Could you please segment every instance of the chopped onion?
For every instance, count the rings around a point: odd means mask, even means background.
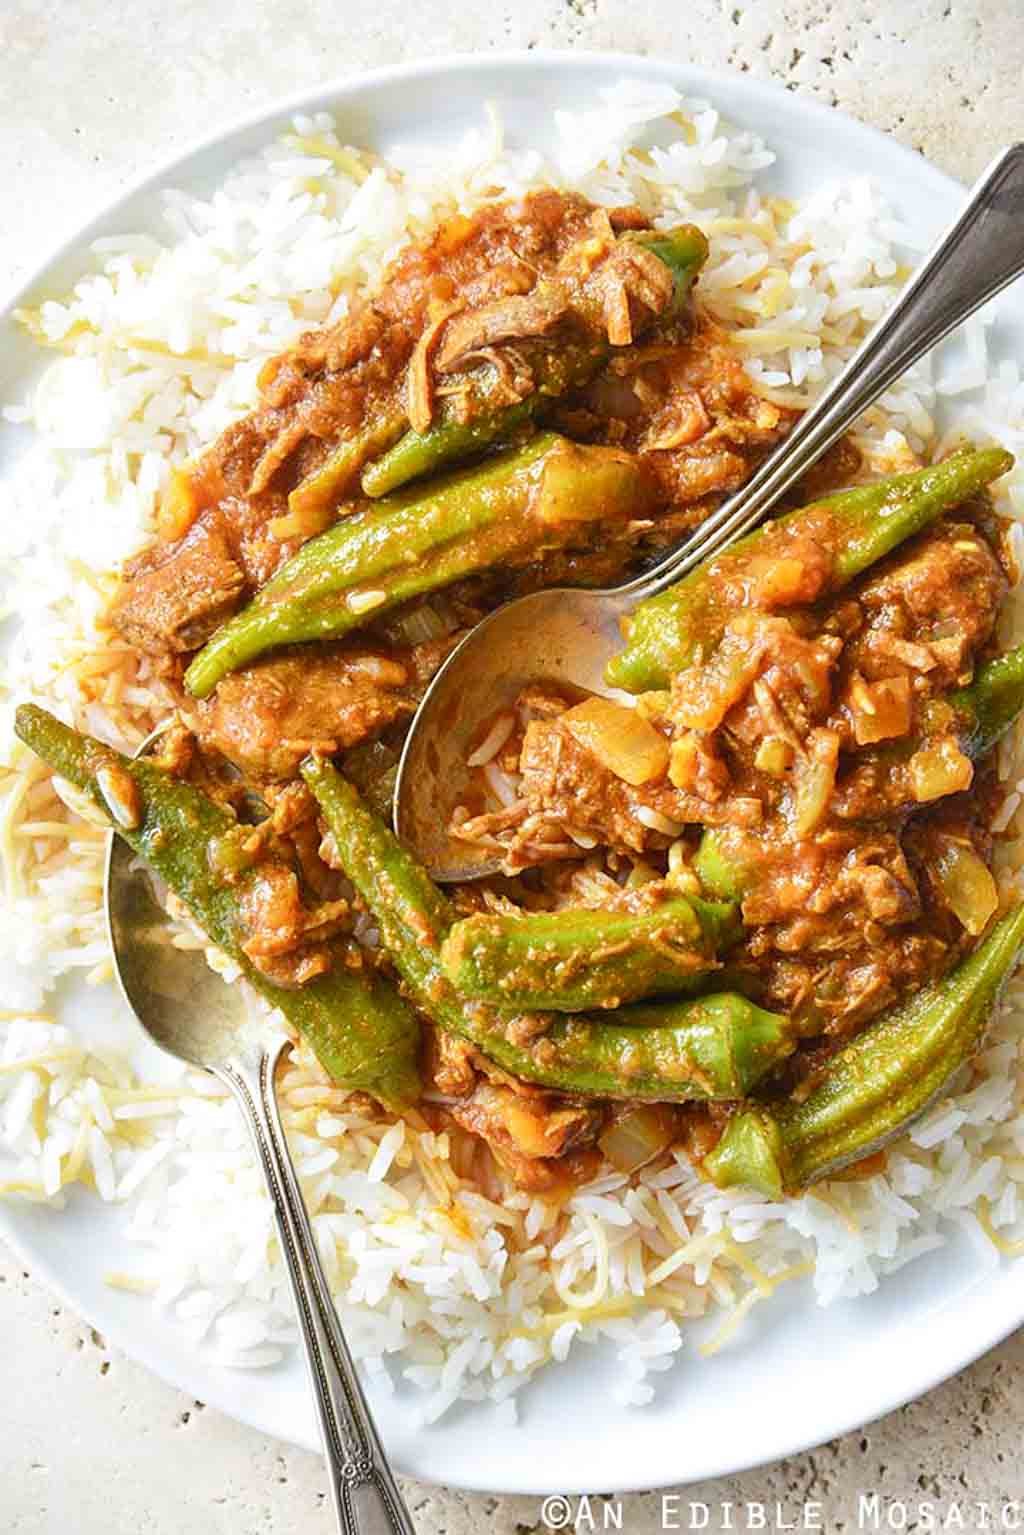
[[[648,829],[672,837],[678,837],[684,829],[683,825],[656,811],[646,806],[642,805],[635,807],[634,813],[637,820]]]
[[[669,743],[652,725],[633,710],[605,698],[595,696],[567,711],[561,719],[581,746],[590,751],[617,777],[635,788],[664,777],[669,759]]]
[[[793,748],[789,742],[778,736],[766,736],[760,743],[755,758],[755,767],[770,776],[779,779],[783,778],[792,765],[794,754]]]
[[[816,664],[798,655],[792,662],[792,672],[802,685],[808,703],[820,711],[828,708],[831,698],[831,690],[827,666]]]
[[[379,686],[392,688],[404,686],[408,680],[408,671],[404,666],[397,662],[379,655],[368,654],[364,655],[355,654],[351,661],[352,670],[366,677]]]
[[[668,714],[671,703],[671,693],[666,690],[652,690],[635,696],[633,707],[637,714],[642,718],[652,721],[664,719]]]
[[[733,706],[741,699],[757,676],[763,663],[763,648],[758,636],[757,626],[741,615],[728,626],[720,643],[705,663],[692,665],[676,677],[673,695],[673,712],[678,723],[691,729],[707,732],[717,729]]]
[[[809,601],[816,595],[818,583],[814,581],[814,572],[808,573],[804,561],[792,557],[760,558],[749,559],[748,568],[754,599],[753,605],[770,609]]]
[[[698,754],[697,739],[692,731],[673,740],[671,745],[668,775],[673,786],[682,791],[691,791],[695,788],[698,766]]]
[[[626,881],[626,889],[634,889],[653,882],[661,880],[662,876],[653,866],[641,859],[634,862]]]
[[[998,907],[998,893],[994,877],[974,848],[967,844],[948,839],[936,865],[936,874],[939,885],[949,906],[966,930],[973,936],[981,935]]]
[[[329,505],[314,507],[288,512],[270,520],[267,525],[267,531],[272,538],[280,542],[296,538],[306,541],[322,533],[337,520],[337,508]]]
[[[586,851],[592,850],[598,846],[597,839],[588,835],[566,828],[569,836],[574,843],[582,849]]]
[[[410,645],[420,644],[440,637],[451,629],[449,623],[428,604],[425,603],[395,619],[394,627]]]
[[[973,766],[954,740],[947,739],[921,749],[912,756],[908,765],[912,791],[917,802],[927,802],[968,789],[973,779]]]
[[[508,740],[514,728],[515,719],[512,714],[506,713],[498,716],[480,744],[466,760],[466,765],[470,768],[482,767],[495,757]]]
[[[682,837],[673,842],[668,851],[668,868],[665,881],[682,894],[700,896],[702,889],[700,880],[690,864],[691,850],[688,844]]]
[[[605,1157],[619,1173],[628,1174],[638,1170],[666,1150],[673,1138],[672,1113],[657,1105],[642,1105],[630,1110],[614,1121],[599,1139],[598,1144]]]
[[[560,1135],[557,1115],[548,1116],[543,1110],[531,1108],[531,1100],[521,1098],[516,1094],[504,1088],[498,1101],[500,1105],[500,1117],[508,1134],[512,1139],[516,1149],[526,1156],[538,1158],[556,1156],[560,1149]]]
[[[377,589],[357,590],[349,593],[346,598],[346,604],[351,612],[358,614],[369,611],[379,606],[387,600],[387,593],[383,590]]]
[[[499,768],[495,762],[491,761],[484,766],[483,773],[488,786],[496,798],[503,807],[508,808],[514,804],[519,799],[519,787],[517,783]]]
[[[911,692],[909,678],[905,675],[881,679],[870,683],[859,677],[855,679],[850,692],[850,705],[856,741],[860,746],[908,734],[911,725]]]
[[[817,828],[825,817],[835,783],[838,759],[838,737],[829,729],[811,731],[807,744],[810,755],[802,769],[796,788],[794,810],[794,829],[799,836],[806,836]]]

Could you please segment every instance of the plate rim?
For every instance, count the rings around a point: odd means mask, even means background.
[[[716,92],[739,94],[757,104],[783,103],[833,135],[839,130],[901,162],[905,173],[916,181],[930,182],[944,197],[964,195],[964,185],[882,130],[801,93],[796,98],[781,85],[728,70],[712,69],[675,54],[657,57],[618,50],[538,48],[446,53],[358,72],[344,72],[318,84],[266,100],[150,164],[102,201],[90,217],[53,243],[13,287],[0,293],[0,324],[7,324],[54,268],[86,251],[101,227],[124,206],[171,183],[196,160],[233,140],[265,128],[269,137],[274,121],[298,112],[340,107],[360,92],[370,96],[409,81],[467,75],[484,70],[528,75],[535,68],[555,65],[569,73],[601,69],[611,78],[623,75],[677,83],[682,90],[706,92],[717,107]],[[981,1328],[947,1359],[906,1375],[912,1382],[879,1394],[877,1405],[867,1416],[836,1410],[826,1417],[821,1433],[809,1439],[803,1431],[760,1455],[726,1454],[688,1477],[688,1484],[757,1468],[811,1449],[880,1418],[923,1395],[963,1370],[1024,1325],[1024,1294],[1017,1314],[1009,1318],[1001,1308],[993,1308],[990,1326]],[[16,1227],[12,1205],[0,1201],[0,1233],[14,1254],[75,1314],[89,1324],[91,1307],[83,1307],[45,1252],[41,1256]],[[194,1396],[194,1385],[187,1378],[192,1362],[186,1355],[182,1371],[151,1347],[146,1329],[139,1329],[128,1345],[107,1317],[99,1318],[115,1346],[174,1389]],[[404,1473],[431,1485],[539,1496],[552,1491],[588,1492],[586,1487],[554,1487],[546,1480],[496,1488],[458,1475],[440,1483],[418,1464]],[[286,1436],[256,1405],[243,1414],[206,1389],[207,1405],[273,1438],[319,1451],[319,1445],[303,1435]],[[614,1493],[656,1489],[679,1484],[668,1465],[657,1480],[637,1489],[635,1483],[601,1473],[600,1487]],[[212,1360],[208,1369],[221,1373]],[[394,1462],[403,1471],[401,1455]]]
[[[94,237],[93,230],[130,200],[155,190],[180,167],[230,139],[256,129],[275,118],[309,109],[322,98],[335,98],[358,91],[371,91],[439,73],[471,73],[482,66],[526,70],[537,64],[567,65],[574,70],[598,65],[655,75],[692,73],[725,89],[738,88],[751,96],[783,101],[790,109],[797,100],[801,111],[834,128],[837,122],[885,146],[886,153],[897,152],[908,170],[929,175],[945,191],[965,192],[963,184],[890,135],[836,107],[829,106],[802,94],[796,98],[784,86],[734,71],[708,68],[670,54],[663,59],[620,50],[542,48],[477,52],[456,51],[359,72],[345,72],[317,85],[274,97],[262,106],[233,117],[220,128],[193,138],[180,149],[149,164],[108,197],[89,218],[47,248],[45,253],[9,291],[0,290],[0,321],[9,319],[50,269]]]

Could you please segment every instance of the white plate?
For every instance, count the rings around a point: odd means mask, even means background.
[[[1006,1266],[991,1271],[966,1241],[917,1261],[887,1280],[874,1295],[820,1311],[807,1288],[792,1286],[757,1308],[734,1344],[708,1362],[685,1350],[671,1373],[658,1377],[656,1403],[641,1410],[616,1407],[611,1398],[615,1358],[595,1347],[541,1376],[520,1398],[521,1426],[503,1430],[484,1407],[460,1408],[426,1431],[413,1428],[409,1400],[402,1395],[373,1401],[386,1443],[401,1471],[454,1486],[514,1492],[609,1491],[656,1487],[729,1473],[808,1448],[900,1405],[966,1365],[1024,1321],[1024,1295],[1018,1274]],[[591,104],[599,87],[625,74],[668,83],[710,99],[733,120],[762,134],[780,158],[767,183],[772,190],[798,197],[829,177],[871,174],[901,212],[930,238],[962,200],[962,189],[915,155],[841,115],[771,86],[678,64],[609,54],[533,53],[456,59],[373,73],[281,104],[176,160],[112,204],[42,267],[17,301],[59,293],[90,267],[88,244],[102,235],[155,228],[160,188],[172,185],[202,193],[236,161],[284,129],[293,111],[333,110],[343,139],[387,153],[389,143],[412,138],[449,141],[479,118],[484,100],[496,100],[516,141],[542,144],[552,109]],[[312,1448],[317,1444],[313,1415],[299,1358],[266,1373],[236,1373],[213,1367],[148,1301],[107,1288],[101,1275],[129,1258],[118,1209],[82,1194],[62,1213],[10,1203],[0,1208],[0,1229],[37,1273],[116,1345],[183,1390],[268,1433]],[[0,317],[0,401],[20,400],[41,360],[7,312]],[[82,1026],[110,1037],[126,1026],[113,998],[68,987],[61,1000]],[[1012,342],[1024,308],[1019,289],[1005,298],[997,335]],[[0,474],[25,441],[13,427],[0,424]]]

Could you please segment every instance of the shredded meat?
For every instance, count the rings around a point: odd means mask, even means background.
[[[188,716],[204,747],[216,750],[242,770],[259,779],[295,777],[302,759],[314,749],[329,754],[348,748],[410,714],[412,707],[407,666],[392,654],[356,647],[327,647],[280,654],[228,675],[210,698],[192,707]]]
[[[633,340],[634,306],[648,309],[655,314],[660,313],[672,299],[673,279],[665,264],[641,245],[619,244],[613,247],[601,266],[601,288],[608,339],[613,346],[628,346]]]
[[[699,307],[683,329],[640,343],[613,358],[577,401],[555,413],[556,422],[571,435],[585,435],[591,440],[611,442],[641,454],[657,478],[665,498],[666,511],[645,541],[645,547],[660,549],[677,544],[688,529],[700,523],[720,496],[740,487],[761,455],[789,428],[793,414],[755,395],[743,364],[725,333]],[[842,471],[847,474],[857,455],[847,448],[842,456]]]
[[[417,433],[426,433],[431,424],[433,413],[433,357],[450,316],[457,306],[448,304],[427,326],[414,347],[408,370],[407,406],[410,424]]]
[[[724,816],[717,803],[677,789],[666,782],[651,786],[633,787],[615,776],[594,753],[584,748],[559,720],[530,722],[524,735],[520,763],[524,795],[529,812],[538,813],[587,845],[599,842],[615,848],[642,852],[649,847],[663,847],[688,823],[718,824]],[[760,806],[755,800],[733,801],[727,816],[750,822],[760,819]]]
[[[748,872],[742,907],[745,939],[730,957],[763,1002],[798,1015],[811,1036],[838,1040],[953,965],[969,939],[935,870],[949,846],[980,847],[977,829],[991,800],[983,782],[967,794],[975,770],[935,701],[967,680],[989,643],[1007,579],[985,529],[983,506],[972,521],[946,519],[899,550],[826,606],[836,543],[827,514],[809,538],[784,527],[757,560],[729,552],[716,563],[708,611],[723,615],[716,645],[673,678],[671,691],[644,699],[644,712],[670,740],[664,775],[635,788],[578,740],[563,717],[571,701],[536,686],[519,698],[519,728],[502,747],[501,765],[518,797],[502,808],[460,809],[452,830],[501,853],[506,871],[581,862],[595,846],[659,869],[670,842],[686,864],[696,848],[695,825],[714,828],[725,861]],[[588,865],[578,876],[545,878],[558,903],[616,906],[617,886]],[[825,1047],[800,1052],[797,1070],[814,1073],[828,1056]],[[938,791],[920,776],[922,755],[941,776]]]
[[[378,292],[329,329],[310,333],[262,369],[260,408],[228,429],[187,471],[187,533],[175,541],[162,541],[126,568],[124,588],[109,616],[124,636],[154,655],[177,655],[197,647],[300,546],[302,536],[288,510],[288,493],[325,463],[338,443],[399,408],[407,408],[414,428],[425,431],[442,390],[463,410],[465,370],[486,362],[494,373],[494,399],[514,403],[533,390],[536,349],[557,348],[562,332],[623,338],[636,319],[664,313],[673,285],[667,267],[641,245],[614,243],[617,232],[646,227],[639,209],[595,210],[581,197],[549,190],[448,222],[431,241],[409,247],[395,260]],[[753,395],[748,378],[721,331],[699,312],[661,322],[662,337],[648,348],[620,352],[591,389],[560,404],[553,418],[569,435],[625,447],[646,457],[662,493],[652,519],[625,527],[581,550],[554,551],[505,579],[462,583],[492,606],[505,597],[545,585],[614,582],[644,553],[674,541],[706,512],[710,500],[738,486],[793,417]],[[337,489],[339,501],[356,489],[351,481]],[[165,521],[180,533],[181,515]]]
[[[126,566],[123,585],[110,608],[110,622],[134,645],[147,653],[186,652],[199,648],[234,610],[245,591],[245,574],[232,552],[223,517],[213,514],[194,526],[178,546],[155,545]]]
[[[176,777],[186,777],[194,759],[195,751],[195,737],[182,720],[175,719],[168,730],[161,735],[153,751],[152,758],[154,764]]]
[[[991,637],[997,613],[1007,591],[1007,579],[990,545],[973,524],[949,520],[922,535],[862,583],[854,599],[861,612],[863,628],[847,646],[846,665],[870,679],[910,673],[926,673],[933,692],[959,684],[971,670],[971,659]]]
[[[519,1186],[535,1192],[549,1191],[564,1179],[566,1173],[554,1163],[593,1144],[606,1118],[603,1105],[572,1105],[546,1095],[483,1082],[479,1084],[468,1098],[448,1108],[453,1120],[486,1141],[495,1158]]]
[[[301,985],[330,969],[332,958],[325,941],[347,928],[349,913],[348,903],[340,899],[309,911],[303,904],[296,875],[284,865],[273,861],[264,861],[244,884],[240,901],[246,933],[242,950],[257,968],[277,984],[289,986]]]
[[[428,1075],[439,1092],[450,1097],[465,1097],[471,1093],[477,1081],[474,1047],[466,1041],[443,1031],[431,1028],[427,1030],[427,1059]]]
[[[569,309],[568,293],[550,282],[527,294],[514,294],[459,314],[447,323],[443,344],[436,355],[436,369],[440,374],[450,373],[466,365],[482,349],[498,342],[546,335],[564,319]]]

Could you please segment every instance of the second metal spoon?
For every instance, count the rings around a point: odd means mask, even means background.
[[[491,852],[451,838],[448,829],[452,811],[464,798],[469,772],[465,764],[485,719],[513,705],[521,690],[531,682],[546,681],[616,697],[603,676],[606,663],[622,646],[621,620],[638,602],[662,590],[759,523],[795,480],[915,361],[1024,270],[1024,143],[1006,149],[982,176],[961,213],[836,380],[736,496],[725,502],[687,543],[650,572],[620,588],[608,590],[555,589],[537,592],[494,611],[470,632],[438,672],[423,699],[406,740],[395,789],[395,825],[400,836],[440,881],[472,880],[497,871],[500,865]]]
[[[274,1090],[275,1069],[288,1041],[279,1026],[247,1004],[245,987],[230,985],[211,970],[201,950],[175,947],[170,918],[155,898],[148,877],[128,844],[111,834],[106,864],[105,903],[115,971],[120,987],[141,1025],[160,1048],[193,1066],[208,1070],[231,1090],[244,1115],[270,1195],[283,1260],[294,1299],[320,1427],[338,1530],[345,1535],[416,1535],[385,1455],[337,1318],[283,1130]],[[144,752],[160,734],[159,729],[142,746]]]

